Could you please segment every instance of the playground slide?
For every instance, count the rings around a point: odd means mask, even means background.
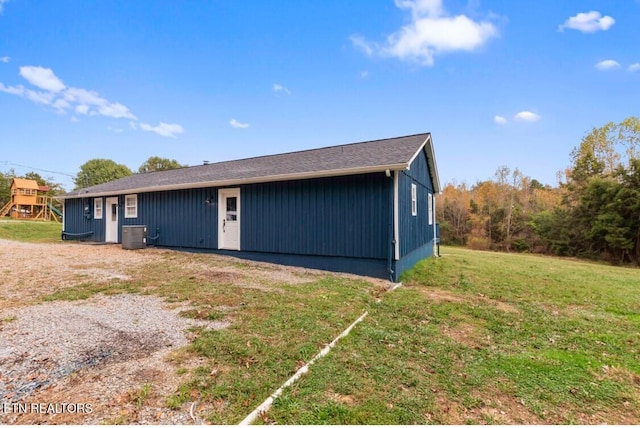
[[[48,205],[51,211],[60,217],[62,217],[62,212],[61,212],[55,207],[50,203]]]

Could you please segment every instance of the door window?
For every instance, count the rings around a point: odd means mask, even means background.
[[[237,197],[227,197],[226,200],[226,220],[229,221],[236,221],[237,219]]]

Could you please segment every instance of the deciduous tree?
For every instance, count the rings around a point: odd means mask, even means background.
[[[183,165],[173,159],[163,158],[156,156],[149,157],[139,168],[137,172],[142,173],[156,171],[160,171],[181,168],[188,165]]]
[[[80,168],[80,171],[74,180],[76,187],[76,189],[88,187],[104,183],[128,176],[133,174],[131,170],[125,165],[116,163],[115,161],[107,159],[92,159],[83,164]]]

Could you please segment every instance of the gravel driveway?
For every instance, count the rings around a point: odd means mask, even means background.
[[[158,297],[127,294],[108,296],[99,295],[87,300],[42,302],[42,297],[64,288],[87,282],[108,282],[115,278],[127,279],[125,268],[159,262],[164,250],[126,251],[115,245],[91,245],[75,243],[49,244],[29,244],[0,240],[0,253],[2,280],[0,284],[0,412],[0,423],[97,424],[106,422],[115,423],[123,416],[138,423],[167,424],[185,424],[200,422],[192,418],[188,408],[172,411],[165,407],[165,398],[175,391],[180,382],[176,369],[167,359],[168,354],[188,343],[187,328],[197,325],[215,329],[227,327],[227,323],[197,321],[180,316],[179,312],[185,309],[184,305],[168,304]],[[142,408],[135,405],[135,395],[147,385],[153,385],[153,394]],[[42,407],[52,403],[59,405],[58,409]],[[19,408],[17,403],[22,403],[27,408]]]
[[[212,329],[226,328],[233,320],[207,321],[186,318],[178,314],[190,308],[184,303],[169,303],[156,296],[132,294],[98,295],[86,300],[46,302],[43,298],[70,287],[131,279],[127,272],[144,271],[164,263],[177,263],[191,275],[213,283],[232,284],[239,287],[282,292],[268,285],[274,283],[301,284],[326,276],[326,272],[247,261],[211,254],[196,256],[164,249],[124,250],[119,246],[74,243],[34,244],[0,240],[0,424],[132,424],[200,424],[198,403],[187,403],[177,410],[167,409],[166,400],[185,380],[183,371],[204,364],[197,355],[186,352],[184,346],[192,340],[188,328],[196,326]],[[381,286],[389,285],[384,280],[368,279]],[[173,362],[179,354],[179,367]],[[144,406],[139,400],[144,395]]]

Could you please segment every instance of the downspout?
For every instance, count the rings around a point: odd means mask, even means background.
[[[433,234],[433,242],[435,247],[437,247],[437,251],[436,255],[439,257],[440,256],[439,249],[439,240],[437,234],[436,210],[436,196],[435,192],[433,193],[432,194],[432,212]]]
[[[386,176],[391,179],[391,185],[389,186],[390,192],[388,232],[389,240],[388,263],[387,269],[390,281],[394,283],[393,278],[394,271],[392,267],[392,262],[395,251],[394,221],[394,180],[390,170],[388,168],[385,172]]]

